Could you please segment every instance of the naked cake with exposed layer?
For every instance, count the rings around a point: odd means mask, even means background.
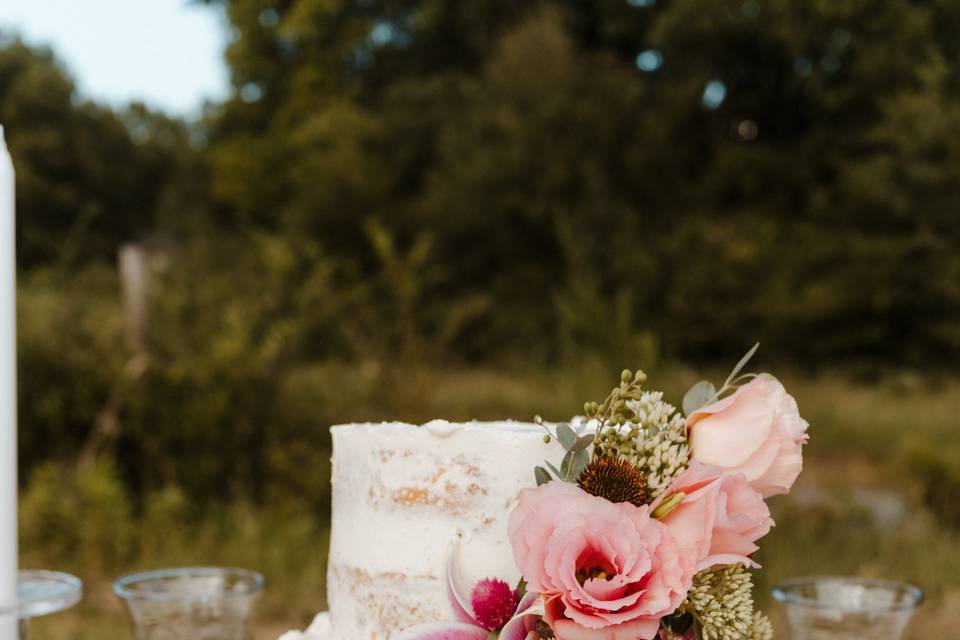
[[[333,426],[332,523],[327,585],[329,612],[321,613],[306,632],[288,632],[281,640],[389,640],[404,629],[421,623],[448,620],[454,615],[448,600],[445,574],[451,541],[459,538],[470,554],[463,554],[462,573],[472,583],[489,574],[517,581],[521,575],[512,560],[507,534],[507,520],[522,489],[535,486],[532,467],[563,451],[556,442],[544,443],[544,429],[536,424],[509,421],[454,423],[438,420],[419,426],[401,423],[357,424]]]

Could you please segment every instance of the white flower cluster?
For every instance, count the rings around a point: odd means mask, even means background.
[[[651,495],[656,496],[666,490],[674,478],[688,467],[691,453],[687,444],[685,420],[682,414],[672,405],[663,400],[663,393],[658,391],[644,391],[639,400],[627,401],[626,406],[630,413],[630,434],[635,444],[627,458],[644,472]]]
[[[757,611],[754,614],[752,632],[749,640],[773,640],[774,634],[773,626],[767,616],[761,612]]]
[[[676,408],[663,400],[663,391],[643,391],[639,400],[627,400],[626,405],[635,419],[636,424],[649,429],[664,429],[677,414]]]
[[[757,619],[754,614],[754,606],[752,596],[752,581],[749,572],[738,564],[716,571],[703,571],[696,575],[683,608],[692,614],[701,626],[703,640],[770,640],[763,634],[768,629],[764,628],[759,630],[761,635],[757,637]],[[767,625],[770,623],[763,618]]]

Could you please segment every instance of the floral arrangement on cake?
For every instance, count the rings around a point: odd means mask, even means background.
[[[603,402],[586,402],[583,417],[568,424],[550,425],[537,418],[546,431],[545,440],[557,439],[567,452],[561,462],[534,468],[537,488],[523,490],[509,520],[509,537],[515,563],[523,577],[516,589],[494,577],[467,588],[459,577],[455,552],[448,566],[448,590],[457,622],[422,624],[401,634],[405,640],[769,640],[773,634],[769,620],[754,608],[750,570],[760,568],[752,558],[759,541],[775,526],[764,499],[789,492],[802,468],[802,446],[806,443],[808,423],[800,417],[795,400],[771,374],[740,374],[756,350],[756,345],[740,361],[719,389],[707,381],[698,382],[683,398],[683,413],[664,401],[662,392],[644,390],[645,373],[623,370],[619,384]]]

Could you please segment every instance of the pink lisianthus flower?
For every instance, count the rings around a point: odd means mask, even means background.
[[[480,580],[469,592],[462,584],[456,561],[456,548],[447,564],[447,588],[449,600],[458,621],[450,622],[426,623],[408,629],[402,632],[398,640],[487,640],[493,631],[499,631],[498,640],[537,640],[535,628],[538,612],[537,604],[540,597],[534,592],[528,592],[522,598],[502,580],[491,578]]]
[[[544,619],[559,640],[649,640],[657,637],[661,618],[674,612],[684,599],[692,582],[696,558],[684,553],[666,525],[650,517],[649,506],[638,507],[628,503],[615,504],[585,492],[573,484],[553,481],[536,488],[523,491],[509,521],[508,533],[516,563],[531,589],[541,594],[545,608]]]
[[[768,508],[761,495],[753,489],[742,474],[728,475],[719,467],[694,461],[650,507],[655,510],[680,492],[684,498],[661,519],[683,550],[695,557],[697,571],[720,565],[742,564],[748,567],[759,567],[750,557],[758,548],[755,542],[767,534],[774,524]]]
[[[768,374],[761,374],[736,390],[732,395],[691,413],[687,420],[687,426],[692,459],[718,466],[731,474],[742,473],[754,488],[764,497],[788,493],[802,469],[802,447],[807,441],[808,422],[800,417],[795,399],[788,394],[781,383]]]

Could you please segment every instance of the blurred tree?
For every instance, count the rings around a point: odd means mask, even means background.
[[[370,19],[351,8],[350,3],[302,0],[287,2],[246,1],[230,3],[228,10],[236,35],[227,53],[236,94],[224,105],[213,124],[211,154],[214,196],[230,212],[232,223],[247,228],[312,235],[325,247],[347,261],[366,247],[363,225],[378,199],[384,169],[371,149],[379,124],[354,98],[359,83],[352,75],[355,42],[369,29]]]
[[[937,59],[951,60],[960,12],[952,3],[863,0],[848,3],[730,0],[706,6],[692,0],[511,3],[501,2],[240,0],[226,3],[237,35],[229,53],[237,93],[212,123],[215,188],[223,208],[263,228],[312,236],[356,278],[367,278],[385,267],[365,230],[373,217],[399,246],[412,246],[424,232],[432,237],[433,278],[421,287],[420,307],[436,319],[446,308],[457,317],[458,357],[487,358],[500,352],[547,359],[585,349],[624,356],[622,344],[651,344],[647,332],[660,336],[668,352],[689,357],[727,357],[752,335],[771,343],[775,351],[841,356],[898,358],[942,352],[955,311],[945,288],[915,286],[937,269],[954,272],[953,245],[940,234],[943,251],[925,254],[917,271],[918,244],[903,241],[902,227],[880,223],[871,190],[897,188],[901,202],[920,203],[948,194],[949,170],[933,188],[880,173],[873,153],[882,147],[891,166],[909,161],[910,146],[882,141],[911,108],[904,96],[923,89],[925,69]],[[957,77],[944,72],[942,106],[953,105]],[[435,340],[443,321],[415,323]]]
[[[18,231],[19,263],[26,267],[54,262],[75,265],[93,260],[113,260],[119,243],[141,237],[196,210],[202,177],[184,124],[135,105],[121,115],[78,98],[73,83],[48,51],[30,48],[16,39],[0,35],[0,117],[17,170]]]
[[[122,427],[109,444],[138,494],[169,484],[184,487],[190,498],[201,502],[225,496],[261,498],[272,489],[274,478],[290,479],[290,472],[272,465],[303,438],[310,438],[315,451],[326,440],[317,436],[316,421],[329,422],[330,417],[293,415],[283,409],[292,400],[284,394],[289,379],[316,359],[333,359],[345,352],[340,324],[349,296],[336,295],[332,266],[313,241],[259,233],[248,237],[220,235],[182,245],[172,254],[172,267],[154,284],[154,302],[143,374],[127,380],[120,390]]]
[[[123,374],[127,358],[123,340],[123,321],[115,274],[101,265],[93,265],[83,269],[35,268],[21,276],[18,292],[18,332],[20,437],[19,442],[22,477],[26,477],[33,466],[41,461],[72,459],[82,450]]]
[[[954,133],[960,125],[960,97],[950,80],[950,68],[940,54],[934,54],[920,67],[918,82],[900,88],[883,102],[880,118],[864,137],[865,152],[843,166],[838,200],[858,223],[858,233],[850,241],[858,259],[835,275],[832,284],[843,307],[837,315],[844,318],[858,313],[859,333],[833,349],[856,349],[863,358],[884,355],[921,367],[934,354],[951,361],[960,355],[960,248],[960,227],[956,224],[960,205],[960,141]],[[840,283],[856,283],[854,287],[845,290]],[[831,331],[841,330],[834,322]]]
[[[723,2],[710,5],[674,0],[660,14],[651,32],[651,44],[663,57],[663,81],[678,89],[689,87],[680,104],[672,102],[670,90],[657,92],[661,122],[689,126],[682,136],[698,140],[699,159],[690,158],[688,178],[699,187],[691,207],[677,206],[676,238],[698,243],[697,249],[666,265],[665,272],[679,275],[682,283],[669,289],[664,316],[672,321],[660,330],[670,351],[701,355],[720,352],[746,334],[759,336],[779,352],[797,351],[816,358],[903,359],[943,353],[944,344],[919,346],[923,335],[957,314],[934,270],[955,271],[957,262],[944,251],[917,268],[918,248],[883,198],[896,195],[901,203],[901,219],[910,227],[927,216],[916,208],[929,198],[914,181],[894,180],[880,168],[915,164],[913,134],[900,125],[919,114],[908,98],[924,86],[925,69],[943,55],[937,46],[952,46],[947,39],[933,39],[935,21],[953,24],[960,12],[943,4],[860,0],[856,2]],[[709,321],[709,332],[691,330]],[[918,312],[931,304],[941,313]],[[951,198],[941,182],[936,193]],[[940,176],[949,180],[950,170],[943,166]]]
[[[438,247],[450,284],[483,291],[496,302],[487,318],[485,330],[473,333],[466,347],[476,353],[488,353],[491,344],[508,351],[525,344],[548,350],[539,355],[556,357],[559,336],[568,348],[599,348],[606,357],[625,350],[636,327],[633,304],[621,310],[629,316],[627,334],[611,331],[618,323],[613,300],[624,295],[646,303],[654,270],[656,215],[644,158],[638,155],[647,142],[643,85],[631,69],[609,55],[580,53],[555,14],[537,14],[505,34],[481,75],[462,84],[464,107],[442,126],[438,154],[420,205],[421,221],[443,238]]]

